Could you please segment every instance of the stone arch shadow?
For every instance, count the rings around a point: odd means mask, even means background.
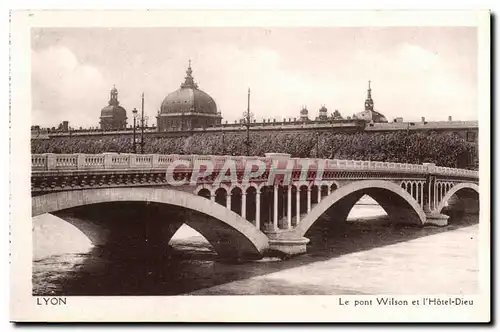
[[[436,208],[436,213],[445,213],[444,211],[448,202],[449,208],[453,210],[454,209],[460,210],[460,212],[475,214],[479,213],[479,185],[472,183],[459,183],[451,188],[441,200]]]
[[[50,213],[60,217],[80,229],[95,244],[101,244],[109,239],[110,233],[119,228],[122,233],[122,225],[111,230],[100,227],[99,222],[108,216],[125,216],[128,205],[139,207],[134,211],[142,217],[165,220],[172,216],[168,214],[174,212],[177,219],[174,223],[165,222],[166,227],[150,233],[163,238],[167,243],[181,225],[185,223],[196,230],[206,238],[221,257],[230,258],[241,258],[256,259],[261,257],[269,245],[267,236],[240,216],[224,207],[203,197],[180,191],[162,188],[105,188],[101,189],[89,189],[74,191],[65,191],[32,197],[32,217],[46,213]],[[104,213],[106,205],[111,208],[109,214]],[[127,210],[132,213],[133,207]]]
[[[426,221],[426,217],[424,212],[415,199],[405,190],[397,184],[391,182],[380,180],[367,180],[361,181],[353,182],[339,188],[326,197],[316,206],[311,211],[300,223],[296,229],[291,232],[296,236],[303,237],[312,226],[320,219],[326,216],[333,220],[345,221],[349,213],[358,200],[365,195],[372,197],[386,212],[391,221],[417,225],[424,225]]]

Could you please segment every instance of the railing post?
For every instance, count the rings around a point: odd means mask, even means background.
[[[104,153],[104,169],[109,169],[113,168],[113,163],[112,159],[113,155],[116,155],[113,153]]]
[[[77,157],[77,169],[85,169],[85,159],[86,155],[84,154],[78,154]]]
[[[131,168],[135,168],[136,166],[136,159],[137,155],[135,154],[130,154],[129,163],[129,167]]]
[[[435,163],[423,163],[423,166],[426,167],[427,171],[428,174],[432,174],[435,173],[436,169],[436,167]]]
[[[159,166],[159,159],[160,155],[156,154],[153,154],[151,158],[152,158],[152,168],[159,168],[160,164]]]
[[[46,169],[49,170],[54,170],[57,168],[56,161],[56,154],[52,153],[47,153],[46,156]]]

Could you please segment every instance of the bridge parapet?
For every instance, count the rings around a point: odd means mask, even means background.
[[[461,176],[473,178],[478,178],[478,171],[463,169],[459,169],[446,167],[436,166],[435,169],[435,174],[440,175],[444,175]]]
[[[86,170],[97,170],[136,169],[140,170],[147,169],[166,169],[177,161],[183,161],[185,167],[191,168],[204,163],[211,163],[215,169],[221,169],[229,161],[234,162],[236,169],[243,169],[251,163],[253,165],[258,162],[265,164],[267,168],[276,167],[276,161],[280,161],[284,166],[298,169],[307,164],[310,168],[328,171],[374,171],[438,175],[459,177],[478,178],[478,172],[476,171],[436,166],[432,164],[425,164],[421,165],[401,163],[373,161],[328,159],[302,158],[275,158],[271,156],[266,157],[252,156],[228,156],[206,155],[168,155],[148,154],[144,155],[108,153],[102,154],[32,154],[32,171]]]

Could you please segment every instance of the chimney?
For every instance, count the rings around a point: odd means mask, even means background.
[[[448,121],[451,122],[452,120],[452,116],[448,116]]]
[[[424,123],[425,123],[425,117],[421,117],[421,122]]]

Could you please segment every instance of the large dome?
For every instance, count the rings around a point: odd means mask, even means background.
[[[215,101],[206,93],[196,88],[183,87],[169,94],[164,100],[161,105],[161,113],[165,114],[189,112],[213,114],[217,114],[217,109]]]
[[[190,63],[186,73],[185,82],[181,84],[181,88],[169,94],[168,94],[161,104],[161,114],[186,113],[190,112],[194,113],[217,114],[217,107],[213,98],[203,91],[199,89],[192,76],[191,64]]]

